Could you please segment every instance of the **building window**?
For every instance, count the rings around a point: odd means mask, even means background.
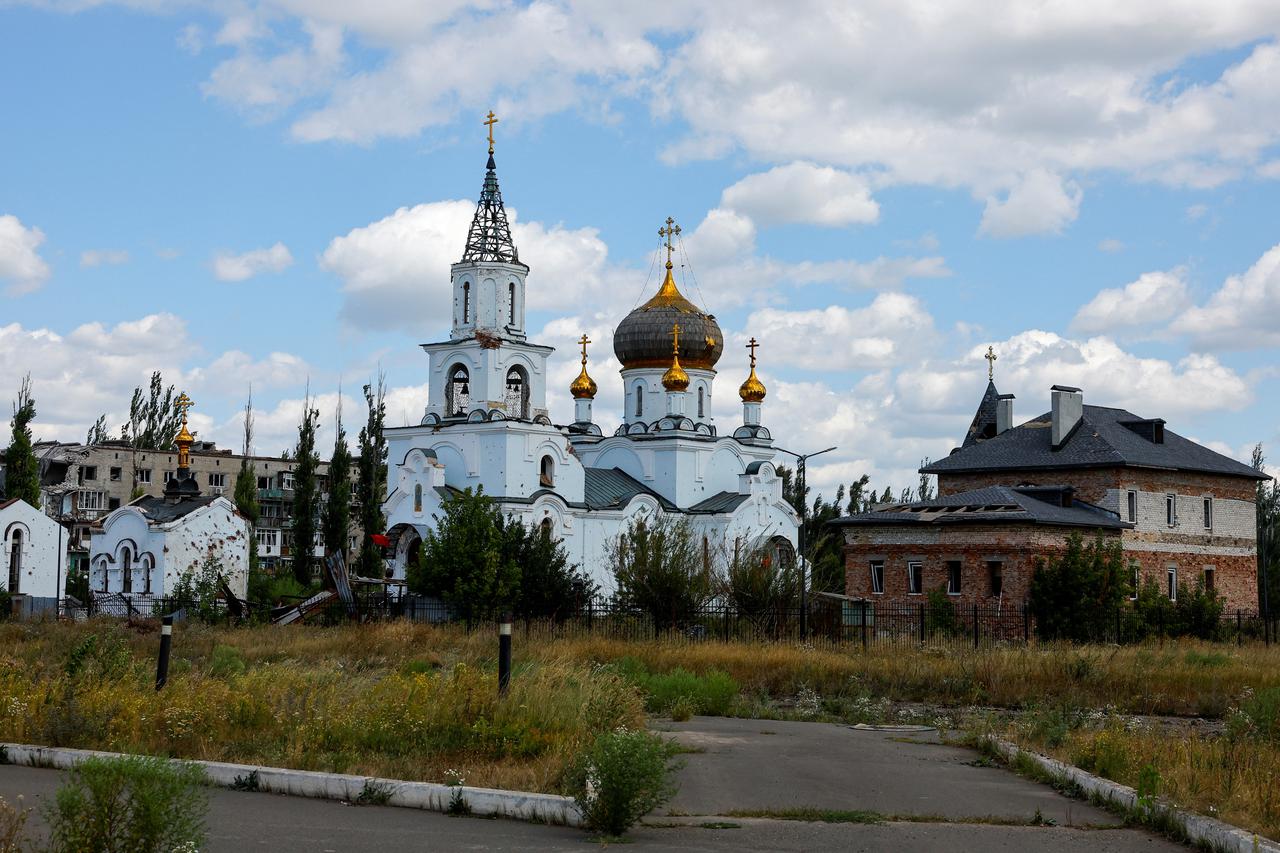
[[[9,564],[9,578],[8,591],[15,594],[21,592],[22,542],[22,534],[21,530],[15,530],[12,536]]]
[[[907,563],[908,585],[908,593],[911,595],[917,595],[922,594],[923,588],[923,568],[922,563],[913,561]]]
[[[126,547],[122,554],[122,592],[127,593],[132,593],[132,561],[130,552]]]
[[[1130,563],[1131,575],[1131,588],[1129,596],[1130,600],[1137,600],[1141,584],[1140,564],[1135,561]]]
[[[871,588],[872,594],[884,594],[884,562],[880,560],[870,561]]]
[[[270,477],[260,476],[257,479],[257,487],[261,490],[265,490],[270,488]]]
[[[644,387],[643,383],[637,383],[634,389],[635,397],[635,417],[639,418],[643,416],[643,407]]]
[[[1177,567],[1173,565],[1167,566],[1167,595],[1169,600],[1176,602],[1177,598]]]
[[[540,474],[539,481],[541,486],[549,488],[554,487],[554,462],[550,454],[542,457],[540,465]]]
[[[221,488],[225,488],[227,480],[225,473],[220,473],[210,472],[208,475],[208,484],[210,487]]]
[[[81,510],[94,511],[102,510],[104,508],[106,501],[105,493],[100,491],[82,491],[80,495],[79,507]]]
[[[423,509],[423,489],[421,483],[415,484],[414,501],[414,513],[421,513]]]
[[[1202,502],[1203,518],[1203,525],[1205,530],[1212,530],[1213,526],[1213,497],[1204,497]]]
[[[80,481],[97,481],[97,471],[96,466],[82,466],[80,469]]]
[[[279,531],[272,529],[261,529],[254,532],[256,537],[259,547],[263,549],[273,550],[277,549],[279,541]]]
[[[992,597],[1001,597],[1003,585],[1003,565],[1001,561],[990,560],[986,562],[989,584],[989,595]]]
[[[458,364],[449,370],[449,379],[446,389],[446,404],[447,416],[465,415],[469,404],[469,373],[465,366]]]
[[[1213,593],[1216,591],[1215,581],[1216,571],[1214,566],[1205,566],[1203,570],[1203,577],[1204,589],[1206,592]]]
[[[1127,521],[1133,523],[1137,522],[1137,491],[1130,489],[1127,493]]]
[[[948,574],[948,584],[947,591],[949,595],[960,595],[962,587],[962,561],[949,561],[946,563]]]
[[[290,490],[294,489],[294,474],[291,472],[282,472],[280,476],[281,488],[284,489]]]
[[[516,309],[515,307],[516,291],[516,286],[514,282],[509,284],[509,325],[515,326]]]
[[[111,511],[115,510],[119,508],[121,504],[121,500],[118,498],[112,497],[108,499],[108,510]]]
[[[107,593],[109,590],[109,576],[108,565],[104,560],[102,567],[103,576],[102,583],[102,592]]]
[[[109,479],[114,482],[119,482],[122,478],[122,467],[111,467],[109,470]]]
[[[1167,526],[1172,527],[1176,526],[1177,517],[1176,514],[1176,494],[1168,494],[1165,496],[1166,504],[1166,522]]]
[[[699,386],[697,390],[697,415],[700,419],[704,417],[704,408],[705,404],[704,399],[705,394],[703,386]]]
[[[163,475],[163,483],[167,484],[174,479],[175,475],[175,471],[165,471]]]
[[[544,517],[540,523],[540,532],[543,537],[549,540],[552,536],[553,528],[553,523],[551,517]]]
[[[138,482],[141,484],[150,484],[152,481],[152,469],[147,468],[138,470]]]
[[[469,323],[470,311],[469,313],[470,303],[470,286],[469,282],[464,282],[463,289],[463,309],[462,320],[463,324]]]

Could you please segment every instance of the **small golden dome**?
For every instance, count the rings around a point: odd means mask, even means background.
[[[674,392],[685,392],[689,385],[689,378],[679,361],[679,336],[680,328],[679,324],[674,324],[672,329],[673,343],[672,363],[663,375],[662,384],[667,391]]]
[[[759,403],[763,401],[766,395],[766,388],[756,375],[755,369],[756,361],[755,350],[758,345],[753,337],[747,347],[751,350],[750,363],[750,374],[746,381],[740,386],[739,393],[741,398],[744,403],[748,402]]]
[[[593,399],[597,392],[598,388],[597,384],[589,375],[586,368],[587,362],[586,346],[591,342],[584,333],[579,342],[582,348],[581,360],[582,366],[579,376],[571,383],[570,390],[572,396],[576,399]]]

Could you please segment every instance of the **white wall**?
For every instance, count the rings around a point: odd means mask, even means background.
[[[11,592],[36,597],[60,597],[59,585],[65,583],[69,534],[62,526],[39,510],[18,499],[0,510],[0,584]],[[16,589],[10,588],[10,564],[15,540],[20,544],[19,576]]]

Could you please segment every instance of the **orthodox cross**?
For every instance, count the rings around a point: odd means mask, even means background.
[[[488,112],[487,119],[483,124],[487,125],[488,129],[488,152],[493,155],[494,148],[493,125],[499,121],[492,110]]]
[[[987,352],[983,357],[988,360],[989,366],[989,381],[993,381],[994,364],[998,357],[994,351],[993,347],[989,345]]]
[[[583,365],[585,366],[587,362],[587,345],[592,343],[584,332],[584,334],[578,342],[581,346],[582,352],[581,356]]]
[[[753,369],[756,364],[756,357],[755,350],[759,345],[754,337],[752,337],[746,346],[750,351],[750,365]]]
[[[666,228],[660,227],[658,232],[660,237],[664,237],[668,257],[666,262],[669,270],[671,267],[671,260],[673,251],[672,236],[678,236],[681,232],[681,228],[677,225],[672,217],[666,218]]]
[[[174,403],[175,408],[180,414],[185,425],[187,418],[187,410],[195,404],[193,402],[184,391]]]
[[[678,356],[678,348],[679,334],[681,330],[679,324],[673,324],[673,355]]]

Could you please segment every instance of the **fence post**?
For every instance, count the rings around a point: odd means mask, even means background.
[[[979,606],[975,601],[973,612],[974,638],[974,648],[979,649],[980,639],[979,612]]]
[[[509,687],[511,668],[512,618],[509,613],[504,613],[499,628],[499,649],[498,668],[499,692],[500,696],[506,696]]]
[[[172,639],[173,617],[171,613],[162,617],[161,636],[156,681],[156,691],[160,690],[166,685]]]
[[[923,603],[918,604],[919,626],[919,640],[922,645],[926,642],[927,638],[926,633],[925,608]]]
[[[868,648],[868,643],[867,606],[868,602],[864,599],[861,603],[861,621],[862,643],[864,651]]]
[[[1242,646],[1243,642],[1242,623],[1242,610],[1238,608],[1237,613],[1237,636],[1238,646]]]
[[[1022,607],[1023,624],[1024,634],[1024,643],[1029,644],[1030,636],[1029,603],[1024,600]]]

